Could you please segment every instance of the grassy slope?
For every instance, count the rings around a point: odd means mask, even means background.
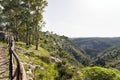
[[[45,33],[45,35],[41,35],[41,37],[39,43],[39,50],[35,50],[35,46],[32,45],[28,48],[26,48],[25,43],[21,42],[16,42],[15,45],[15,50],[18,55],[20,59],[23,63],[25,67],[27,73],[27,77],[31,78],[35,78],[37,80],[41,79],[42,80],[52,80],[57,79],[55,80],[62,79],[71,79],[76,78],[77,71],[83,66],[81,62],[77,60],[75,56],[77,55],[78,58],[80,55],[81,60],[84,59],[82,52],[79,51],[75,49],[75,46],[74,48],[69,40],[68,42],[68,38],[64,37],[61,37],[57,35],[53,34],[46,35]],[[6,48],[8,47],[6,43],[0,42],[0,44],[4,46],[4,44]],[[79,55],[76,54],[79,52]],[[70,52],[73,51],[75,51],[74,52]],[[73,54],[75,53],[75,55]],[[82,56],[83,58],[81,58]],[[64,72],[64,76],[63,74]]]
[[[31,46],[30,48],[26,48],[25,45],[25,43],[21,42],[17,42],[15,45],[15,50],[18,55],[18,56],[23,64],[24,64],[25,69],[27,73],[27,76],[29,79],[32,78],[36,80],[54,80],[54,78],[58,76],[58,72],[55,67],[55,63],[51,61],[51,55],[50,57],[49,52],[40,47],[39,46],[39,50],[34,50],[35,46]],[[0,46],[4,47],[6,50],[5,49],[7,55],[8,53],[8,48],[7,44],[0,41]]]
[[[36,80],[65,80],[69,79],[70,80],[74,80],[78,79],[79,80],[83,80],[84,78],[88,78],[87,75],[88,72],[94,73],[92,72],[96,71],[100,71],[97,69],[99,68],[95,68],[95,70],[93,70],[94,66],[93,69],[91,66],[89,69],[87,68],[87,70],[90,70],[86,72],[86,68],[82,68],[82,67],[75,66],[76,64],[76,62],[69,62],[71,61],[69,60],[70,54],[69,56],[67,54],[68,54],[68,52],[66,53],[62,53],[67,55],[64,55],[68,57],[66,57],[60,56],[58,58],[58,56],[56,53],[57,57],[49,52],[47,50],[40,47],[39,46],[39,50],[34,50],[35,48],[36,47],[32,45],[28,48],[25,47],[25,43],[21,42],[17,42],[15,46],[15,50],[17,54],[18,54],[20,59],[23,63],[26,71],[27,71],[27,77],[30,78],[34,78]],[[4,45],[1,41],[0,45],[5,46],[7,49],[7,45],[5,42]],[[57,59],[59,59],[59,61],[57,62],[50,57],[53,57]],[[111,75],[110,70],[104,69],[109,72],[105,74],[110,75]],[[118,73],[117,73],[113,71],[114,74],[118,76],[119,76]],[[95,77],[95,78],[99,80],[99,76]],[[103,75],[103,72],[99,73],[99,72],[97,73]],[[87,80],[91,80],[92,79],[91,77]],[[114,76],[114,78],[119,78],[115,76]],[[98,69],[102,70],[100,69],[104,70],[101,68]],[[114,80],[115,79],[110,79],[110,80]],[[81,70],[82,69],[82,72],[81,71]],[[109,77],[111,78],[111,76]]]
[[[28,72],[32,71],[32,73],[29,73],[27,74],[29,78],[30,77],[38,79],[52,80],[59,75],[58,74],[58,73],[56,69],[55,68],[55,62],[54,64],[51,60],[51,57],[48,51],[44,50],[43,48],[39,47],[39,50],[34,50],[35,48],[35,46],[31,46],[31,47],[26,49],[25,47],[25,43],[19,42],[17,42],[16,45],[16,52],[18,53],[19,57],[24,64],[25,68],[27,71]]]
[[[101,80],[106,78],[108,80],[119,80],[120,78],[119,71],[114,69],[110,69],[99,67],[91,67],[81,68],[81,69],[76,66],[76,68],[73,64],[64,62],[64,60],[61,64],[61,62],[56,63],[51,60],[51,56],[49,52],[44,49],[40,47],[38,51],[34,50],[35,48],[35,46],[31,46],[31,47],[26,49],[25,47],[25,43],[19,42],[17,42],[16,45],[16,52],[18,53],[20,54],[18,54],[21,60],[24,64],[25,68],[27,71],[29,70],[31,65],[34,66],[34,65],[38,66],[34,69],[33,69],[31,74],[27,74],[28,77],[32,77],[36,79],[37,80],[67,80],[65,79],[73,80],[77,79],[81,80],[85,79],[86,80],[91,80],[96,79]],[[61,59],[62,61],[62,58],[58,58]]]
[[[47,34],[44,34],[42,35],[40,41],[40,46],[45,49],[49,52],[50,52],[50,55],[58,57],[61,57],[63,59],[67,59],[68,62],[72,62],[70,63],[78,66],[87,65],[88,62],[89,64],[90,59],[89,61],[89,57],[88,57],[80,50],[66,37],[64,36],[59,36],[55,34],[50,34],[52,33],[45,35]]]
[[[23,62],[28,73],[28,77],[45,79],[48,80],[48,78],[52,80],[56,78],[56,79],[61,78],[65,79],[69,78],[69,79],[73,78],[79,69],[83,67],[83,65],[87,65],[89,62],[90,61],[83,52],[73,45],[67,37],[63,36],[59,36],[55,34],[49,33],[44,33],[42,34],[41,34],[39,42],[39,50],[34,50],[35,48],[36,47],[32,45],[28,48],[26,48],[25,43],[21,42],[17,42],[16,44],[16,48],[15,49],[19,56],[22,62]],[[35,69],[30,68],[32,67],[35,67]],[[64,75],[60,74],[62,73],[66,74]],[[32,71],[32,73],[29,72]],[[70,67],[70,71],[69,69]],[[38,72],[35,72],[36,71]]]

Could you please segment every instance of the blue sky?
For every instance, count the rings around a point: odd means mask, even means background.
[[[46,11],[44,14],[44,19],[46,22],[46,27],[42,29],[44,30],[42,31],[47,31],[45,30],[52,31],[60,35],[64,35],[70,37],[119,37],[120,35],[120,1],[118,0],[47,0],[48,2],[48,6],[46,7]]]

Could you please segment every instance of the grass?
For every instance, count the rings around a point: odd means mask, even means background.
[[[22,62],[26,62],[27,64],[24,65],[24,66],[27,72],[30,67],[29,65],[38,65],[42,68],[44,69],[41,69],[37,67],[32,71],[33,75],[28,75],[35,78],[35,80],[40,80],[38,79],[47,80],[54,80],[54,79],[58,74],[56,69],[55,68],[55,64],[53,63],[51,63],[50,53],[42,48],[40,46],[37,51],[36,49],[35,51],[35,47],[36,46],[32,45],[28,48],[26,48],[26,44],[22,42],[16,42],[16,44],[15,44],[17,49],[16,50],[17,54],[18,54],[20,59]]]

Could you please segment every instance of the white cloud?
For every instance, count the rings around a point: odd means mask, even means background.
[[[45,19],[47,23],[47,25],[46,29],[53,31],[59,34],[68,36],[72,37],[85,36],[120,36],[120,31],[119,33],[120,27],[119,29],[120,23],[120,1],[118,0],[48,0],[49,5],[45,14]]]

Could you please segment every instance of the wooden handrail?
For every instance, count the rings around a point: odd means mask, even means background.
[[[27,80],[26,75],[26,73],[23,65],[17,55],[14,50],[14,44],[15,46],[14,42],[15,44],[14,37],[13,36],[9,36],[9,43],[8,41],[9,45],[9,53],[10,57],[9,61],[10,59],[9,64],[9,76],[10,80],[14,80],[12,79],[16,78],[16,80]],[[14,57],[17,64],[17,66],[15,71],[13,71],[14,67],[13,68],[14,62],[13,64],[13,59]]]

